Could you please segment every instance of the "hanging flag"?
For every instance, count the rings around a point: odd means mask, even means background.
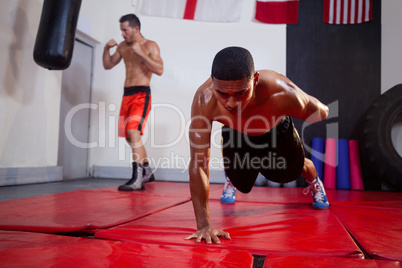
[[[141,13],[145,15],[166,17],[201,21],[218,22],[239,22],[241,16],[243,4],[243,0],[143,0]]]
[[[293,24],[298,23],[298,10],[299,0],[256,0],[256,6],[255,19],[260,22],[274,24]]]
[[[356,24],[366,22],[372,20],[372,0],[324,0],[323,7],[323,22],[331,24]]]

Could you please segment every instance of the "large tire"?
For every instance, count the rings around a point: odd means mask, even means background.
[[[369,168],[376,174],[378,178],[393,190],[402,191],[402,158],[397,152],[392,142],[391,133],[392,127],[398,116],[402,114],[402,84],[399,84],[390,89],[375,100],[368,110],[363,130],[363,152],[368,160]]]

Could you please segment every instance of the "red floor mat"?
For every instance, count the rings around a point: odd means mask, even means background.
[[[264,264],[264,268],[273,267],[278,268],[282,267],[286,268],[290,267],[307,268],[325,267],[327,268],[334,267],[332,268],[345,267],[352,267],[357,268],[361,267],[368,268],[392,268],[401,267],[401,263],[397,261],[386,261],[378,260],[358,259],[344,258],[322,257],[316,257],[294,256],[279,256],[274,254],[270,254],[265,260]]]
[[[390,192],[383,192],[361,191],[335,190],[326,190],[327,194],[329,200],[333,202],[380,202],[378,203],[387,202],[402,202],[402,193]]]
[[[210,212],[213,226],[230,232],[232,241],[221,240],[222,244],[214,245],[196,244],[194,240],[188,241],[183,239],[195,231],[195,219],[190,198],[189,185],[185,183],[153,182],[145,185],[145,192],[118,192],[116,187],[112,187],[94,190],[76,191],[45,196],[0,202],[0,230],[20,230],[51,233],[64,233],[98,229],[95,234],[96,238],[127,241],[149,245],[150,251],[163,248],[176,247],[178,251],[200,252],[207,249],[212,252],[245,250],[252,254],[264,256],[273,253],[289,256],[335,257],[362,258],[363,254],[345,229],[347,228],[359,244],[372,258],[387,260],[402,260],[402,251],[400,247],[402,240],[401,230],[402,222],[402,193],[397,193],[329,190],[327,194],[331,205],[330,210],[318,211],[311,209],[311,195],[303,195],[303,188],[280,188],[254,187],[251,193],[247,194],[236,193],[236,205],[222,205],[219,200],[224,185],[210,185]],[[148,253],[144,253],[144,262]]]
[[[106,228],[134,220],[172,206],[189,201],[189,197],[158,196],[154,195],[138,194],[138,192],[119,192],[115,189],[111,190],[96,190],[75,191],[57,194],[0,202],[0,230],[6,230],[29,231],[49,233],[56,233],[75,232],[102,228]]]
[[[0,267],[144,267],[148,268],[153,267],[181,267],[185,268],[192,267],[196,268],[201,267],[252,267],[253,259],[251,255],[245,251],[236,251],[223,249],[203,248],[194,248],[163,245],[134,243],[70,237],[35,233],[7,231],[0,231],[0,254],[1,258]]]
[[[402,261],[402,251],[401,247],[402,243],[402,210],[398,209],[363,207],[332,206],[331,209],[334,213],[362,247],[373,259],[395,260]]]
[[[309,205],[253,203],[249,202],[238,202],[234,205],[224,205],[216,200],[210,200],[210,207],[211,219],[213,227],[223,229],[231,234],[232,241],[221,239],[221,245],[213,245],[212,248],[223,248],[241,250],[246,250],[253,254],[264,256],[273,252],[289,253],[293,255],[316,256],[328,256],[361,258],[362,254],[358,247],[330,210],[318,211],[311,209]],[[157,244],[166,244],[202,247],[211,247],[204,242],[200,244],[195,243],[195,240],[183,240],[195,231],[195,220],[191,201],[135,221],[107,230],[97,230],[94,237],[99,238]]]
[[[285,188],[263,187],[253,187],[250,193],[246,194],[236,191],[236,201],[245,202],[257,202],[295,204],[311,204],[312,200],[311,193],[304,195],[303,192],[303,188]],[[326,190],[327,196],[330,203],[337,202],[353,202],[362,203],[371,202],[377,205],[389,202],[393,206],[399,207],[396,203],[402,204],[402,193],[380,192],[359,191],[337,190]],[[210,185],[210,199],[220,199],[223,189],[223,185],[215,185]]]
[[[374,208],[385,209],[398,210],[402,210],[402,201],[381,201],[383,202],[377,201],[372,201],[374,202],[368,201],[364,201],[360,202],[333,202],[330,204],[337,206],[346,206],[351,207],[349,206],[358,207],[363,207],[367,208],[369,207]]]

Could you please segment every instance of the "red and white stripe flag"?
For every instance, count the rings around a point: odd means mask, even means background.
[[[256,0],[256,8],[255,19],[260,22],[274,24],[293,24],[298,23],[298,10],[299,0]]]
[[[220,22],[239,22],[241,16],[243,4],[243,0],[143,0],[141,13],[145,15],[157,16],[201,21]]]
[[[356,24],[366,22],[372,20],[372,0],[324,0],[323,22],[331,24]]]

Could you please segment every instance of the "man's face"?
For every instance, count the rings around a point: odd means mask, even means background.
[[[258,84],[259,76],[258,71],[252,78],[248,77],[238,80],[234,80],[228,81],[212,78],[214,83],[215,93],[216,98],[225,108],[227,110],[232,113],[237,113],[243,111],[252,98],[254,91],[254,87]]]
[[[134,40],[134,34],[135,28],[133,28],[130,26],[128,21],[127,21],[120,23],[120,28],[122,33],[122,37],[123,37],[126,43],[132,43]]]

